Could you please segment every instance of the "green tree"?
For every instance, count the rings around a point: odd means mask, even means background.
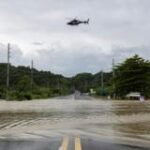
[[[33,72],[33,86],[31,90],[31,69],[28,65],[28,67],[22,66],[17,66],[10,65],[10,79],[9,94],[10,100],[27,99],[26,97],[30,98],[32,95],[32,98],[46,98],[59,95],[64,95],[73,93],[75,89],[76,89],[82,92],[88,92],[92,88],[100,93],[101,76],[101,72],[94,74],[94,75],[90,73],[85,73],[77,74],[76,76],[72,77],[64,77],[63,75],[55,74],[54,74],[49,71],[42,71],[36,70],[34,67]],[[5,63],[0,63],[0,98],[5,99],[6,93],[6,84],[7,64]],[[109,73],[103,73],[104,77],[104,89],[109,89],[106,87],[111,86],[109,82],[113,74]]]
[[[81,92],[89,92],[89,91],[92,86],[92,82],[93,78],[91,73],[83,73],[76,75],[73,79],[73,83],[75,87],[75,89],[79,90]]]
[[[130,92],[139,92],[145,96],[148,97],[150,97],[150,62],[146,60],[145,60],[137,55],[136,55],[132,57],[127,59],[122,63],[115,67],[115,77],[113,81],[114,81],[115,89],[116,96],[124,98],[123,97]]]
[[[18,82],[18,91],[25,91],[23,92],[31,91],[31,80],[29,76],[25,75],[23,76],[22,76]]]
[[[32,100],[31,87],[31,80],[29,76],[25,75],[23,76],[22,76],[18,82],[17,86],[18,84],[17,89],[17,98],[21,100],[26,99],[30,100],[31,98]]]

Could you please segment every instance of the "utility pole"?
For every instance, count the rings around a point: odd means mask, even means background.
[[[59,94],[60,96],[62,92],[61,83],[61,76],[59,74],[59,80],[58,78],[59,86]]]
[[[6,100],[9,100],[9,88],[10,74],[10,43],[8,43],[7,50],[7,73],[6,86],[7,90],[6,88]]]
[[[102,93],[103,95],[104,87],[104,81],[103,70],[101,72],[101,85]]]
[[[113,80],[115,77],[115,61],[113,57],[112,62],[112,68],[113,76]],[[117,98],[116,97],[115,90],[115,83],[113,83],[113,99]]]
[[[32,59],[31,64],[31,89],[33,89],[33,69],[34,63]]]

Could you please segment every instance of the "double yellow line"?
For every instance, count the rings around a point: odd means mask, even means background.
[[[60,149],[61,150],[67,150],[68,149],[69,139],[70,138],[66,137],[63,139],[62,145]]]
[[[79,137],[75,138],[75,150],[82,150],[81,141]]]
[[[63,140],[60,150],[68,150],[69,140],[68,136],[67,138],[66,136],[64,139],[63,137]],[[75,140],[75,150],[82,150],[81,141],[79,137],[76,137]]]

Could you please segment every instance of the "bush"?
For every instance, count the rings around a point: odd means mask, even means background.
[[[6,89],[5,89],[1,87],[0,88],[0,99],[4,99],[6,95]]]
[[[105,96],[111,95],[110,94],[110,89],[107,87],[102,88],[104,89],[101,88],[97,88],[96,91],[96,95]]]
[[[31,100],[32,98],[32,94],[30,93],[21,92],[17,92],[16,98],[21,101],[24,100]]]

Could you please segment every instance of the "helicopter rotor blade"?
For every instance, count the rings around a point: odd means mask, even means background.
[[[68,17],[64,19],[68,20],[72,20],[74,18]]]

